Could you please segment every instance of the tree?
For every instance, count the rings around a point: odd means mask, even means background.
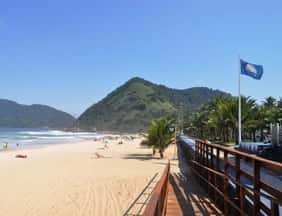
[[[238,141],[238,98],[234,97],[224,98],[226,97],[218,97],[211,101],[205,105],[194,117],[191,127],[195,130],[197,135],[201,138],[206,139],[214,139],[218,137],[220,138],[222,142],[228,142],[232,140]],[[254,124],[258,122],[248,122],[255,117],[257,106],[254,100],[248,97],[241,97],[242,117],[242,121],[243,129],[247,132],[251,129],[247,126],[252,124],[252,134],[255,134]]]
[[[278,108],[282,108],[282,99],[281,96],[277,102],[277,106]]]
[[[173,141],[173,137],[174,131],[171,131],[172,128],[175,128],[174,123],[174,121],[169,119],[164,118],[160,118],[152,121],[150,126],[148,130],[148,134],[146,142],[145,141],[146,145],[152,147],[153,151],[153,154],[155,154],[157,150],[160,154],[160,157],[163,158],[163,154],[165,150]]]
[[[263,102],[264,106],[270,108],[271,107],[275,107],[276,103],[276,99],[270,96],[264,99],[266,100]]]

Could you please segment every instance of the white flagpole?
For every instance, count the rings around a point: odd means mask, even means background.
[[[238,56],[239,60],[239,64],[238,79],[238,144],[240,145],[242,140],[241,129],[242,128],[241,121],[241,89],[240,91],[241,85],[240,81],[241,67],[240,56]]]

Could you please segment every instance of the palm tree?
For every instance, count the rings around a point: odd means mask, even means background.
[[[163,154],[165,150],[173,141],[173,137],[174,131],[171,131],[172,128],[175,128],[173,119],[171,120],[164,118],[160,118],[152,121],[150,126],[148,130],[148,134],[146,142],[145,141],[146,145],[152,147],[153,151],[154,155],[158,150],[161,158],[163,158]]]
[[[211,123],[212,121],[214,125],[217,129],[217,131],[220,137],[222,138],[223,142],[227,141],[228,138],[227,138],[226,134],[228,134],[228,129],[230,122],[231,121],[229,116],[228,116],[230,108],[229,106],[228,108],[229,103],[226,101],[229,100],[221,97],[219,97],[215,99],[216,103],[216,105],[215,109],[211,111],[209,117]],[[228,101],[231,102],[231,101],[232,100]]]
[[[276,103],[276,99],[270,96],[266,98],[265,97],[265,101],[263,103],[265,107],[275,107]]]
[[[221,142],[238,141],[238,98],[234,97],[217,97],[202,107],[198,112],[194,114],[192,119],[189,124],[189,131],[192,131],[194,136],[195,135],[200,138],[213,140],[219,137]],[[245,97],[241,96],[242,124],[242,132],[243,138],[256,140],[256,133],[260,132],[261,141],[263,141],[263,132],[265,129],[269,130],[270,123],[277,123],[282,121],[282,97],[278,100],[272,97],[267,97],[262,105],[258,105],[255,100],[249,97]]]
[[[282,99],[281,96],[277,102],[277,106],[278,108],[282,108]]]
[[[261,142],[263,138],[263,131],[265,127],[266,123],[265,122],[265,111],[263,106],[261,106],[255,105],[251,112],[247,115],[249,115],[247,120],[245,121],[244,126],[246,131],[250,134],[253,141],[255,142],[256,140],[256,132],[259,131],[260,131],[261,137]]]
[[[238,98],[234,97],[224,98],[226,97],[217,97],[206,105],[196,114],[192,123],[192,127],[198,131],[198,136],[205,139],[220,137],[223,142],[228,142],[231,140],[237,140],[238,128]],[[254,122],[248,122],[255,117],[254,114],[256,110],[256,106],[255,100],[248,97],[241,97],[242,115],[242,120],[243,128],[247,133],[249,130],[248,125],[254,125]],[[255,133],[253,128],[252,133]]]

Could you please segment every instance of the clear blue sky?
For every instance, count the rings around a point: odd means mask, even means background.
[[[98,101],[129,78],[137,76],[175,88],[186,88],[194,86],[204,86],[227,91],[235,95],[237,94],[238,53],[247,61],[264,65],[265,71],[262,81],[257,81],[247,77],[242,77],[242,93],[260,100],[269,95],[276,97],[281,96],[282,89],[281,80],[282,70],[282,0],[259,1],[251,0],[222,1],[181,0],[177,1],[151,0],[134,0],[90,1],[50,0],[46,1],[30,0],[10,0],[0,2],[0,98],[12,99],[21,103],[30,104],[36,103],[47,104],[71,113],[81,113],[90,105]]]

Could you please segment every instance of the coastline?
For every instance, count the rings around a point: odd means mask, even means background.
[[[70,143],[79,142],[86,140],[96,139],[105,136],[104,134],[99,134],[91,132],[67,132],[60,130],[52,129],[54,130],[35,128],[0,128],[0,151],[4,150],[4,151],[8,150],[21,149],[32,148],[40,146],[44,146]],[[7,144],[7,148],[5,147]]]

